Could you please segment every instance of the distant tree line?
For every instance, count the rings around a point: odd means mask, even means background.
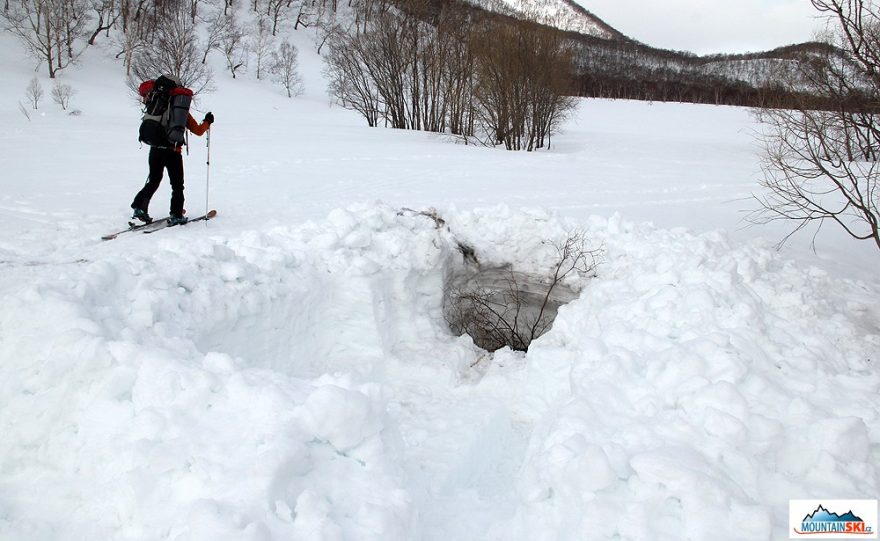
[[[320,23],[331,4],[331,0],[190,0],[106,0],[113,2],[127,2],[129,7],[124,9],[115,39],[131,80],[136,81],[167,72],[178,74],[184,84],[197,92],[211,87],[211,74],[206,65],[208,55],[213,51],[221,53],[232,78],[251,68],[259,80],[269,75],[283,85],[289,97],[302,91],[302,81],[298,71],[298,51],[289,43],[276,37],[282,26],[308,26]],[[251,12],[249,17],[242,19],[240,6]]]
[[[576,96],[657,101],[669,101],[768,108],[798,107],[807,101],[814,108],[837,108],[843,100],[847,108],[876,108],[861,89],[854,89],[846,96],[817,92],[815,88],[798,80],[804,65],[832,59],[846,59],[838,43],[812,42],[782,47],[766,52],[698,56],[692,53],[654,48],[629,38],[598,20],[596,24],[611,38],[604,38],[547,28],[564,36],[565,46],[572,56],[573,67],[567,94]],[[495,10],[503,14],[482,15],[497,21],[523,18],[554,24],[541,14],[518,13],[497,3]],[[436,6],[447,5],[450,0],[430,0]],[[590,16],[589,12],[573,3],[574,9]],[[455,9],[474,10],[458,2]]]
[[[551,34],[565,56],[565,78],[570,86],[559,91],[563,94],[573,96],[701,103],[766,108],[789,107],[809,99],[815,108],[835,107],[838,96],[817,95],[813,88],[796,82],[801,64],[842,57],[840,48],[834,43],[812,42],[782,47],[767,52],[697,56],[692,53],[654,48],[629,38],[598,20],[597,24],[611,39],[558,30],[552,26],[553,19],[539,13],[519,13],[499,2],[494,2],[493,13],[456,0],[351,0],[366,7],[358,17],[361,23],[356,29],[360,34],[371,31],[372,15],[390,10],[399,14],[409,14],[442,33],[444,21],[453,20],[449,13],[455,11],[455,24],[462,25],[457,37],[465,44],[474,42],[468,35],[491,39],[486,31],[498,34],[497,43],[512,43],[505,30],[536,32],[548,40]],[[864,97],[857,92],[847,98],[850,107],[865,107]],[[592,15],[575,4],[568,2],[575,10]]]
[[[357,22],[353,26],[328,28],[327,41],[331,49],[327,57],[332,95],[343,105],[360,112],[371,127],[380,124],[398,128],[443,131],[514,149],[538,149],[570,108],[572,96],[715,104],[767,108],[785,108],[809,102],[813,108],[840,107],[841,96],[822,94],[797,81],[802,64],[841,56],[836,45],[816,42],[790,46],[762,53],[698,56],[690,53],[652,48],[617,33],[610,39],[565,32],[517,17],[508,9],[505,14],[492,13],[452,0],[353,0]],[[872,103],[856,89],[843,99],[847,108],[872,108]]]
[[[326,55],[332,95],[345,106],[359,111],[369,124],[452,133],[473,140],[526,150],[544,147],[576,96],[721,104],[769,108],[798,106],[807,101],[815,108],[836,107],[843,99],[848,109],[875,107],[858,87],[843,97],[818,94],[814,87],[796,82],[801,65],[843,56],[835,44],[809,43],[755,54],[702,56],[649,47],[606,28],[612,40],[565,32],[527,20],[490,12],[453,0],[329,0],[4,0],[0,20],[44,66],[50,78],[75,61],[85,48],[103,38],[116,48],[131,80],[153,77],[160,72],[174,72],[196,91],[211,87],[211,74],[205,62],[210,51],[221,53],[232,77],[251,69],[257,77],[274,76],[292,96],[302,84],[295,75],[296,54],[276,36],[281,28],[314,28],[318,52]]]
[[[367,1],[357,4],[356,24],[348,28],[337,27],[328,39],[327,70],[331,94],[345,107],[358,111],[370,126],[384,125],[394,128],[445,132],[490,145],[501,145],[510,150],[533,150],[547,146],[551,135],[574,104],[570,95],[572,87],[573,48],[560,32],[528,21],[519,21],[456,5],[409,0],[400,0],[393,2]]]
[[[570,38],[577,44],[575,94],[586,97],[682,102],[769,108],[791,107],[809,98],[819,108],[837,106],[831,100],[796,82],[801,64],[839,55],[839,50],[834,46],[822,43],[809,43],[779,48],[769,52],[732,55],[713,55],[699,57],[690,53],[652,48],[631,40],[606,40],[586,36],[569,34]],[[858,101],[859,97],[853,94],[852,101]]]
[[[296,47],[274,36],[282,26],[320,26],[333,18],[334,0],[160,0],[5,0],[0,16],[1,27],[18,37],[30,55],[45,67],[50,79],[54,79],[59,71],[74,63],[85,49],[102,38],[118,51],[117,58],[122,59],[130,87],[136,88],[139,82],[163,74],[177,74],[183,84],[198,93],[212,87],[212,74],[206,63],[212,50],[222,55],[233,79],[252,65],[259,80],[268,74],[283,86],[290,97],[302,91],[302,80],[298,72],[298,56]],[[247,18],[240,16],[248,10],[253,12]]]

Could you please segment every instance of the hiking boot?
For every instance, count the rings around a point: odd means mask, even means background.
[[[188,218],[185,216],[172,214],[168,219],[168,225],[172,226],[185,224],[188,222]]]
[[[135,208],[134,210],[132,218],[139,220],[147,224],[151,223],[153,220],[147,213],[144,209]]]

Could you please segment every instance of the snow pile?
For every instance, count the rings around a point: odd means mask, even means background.
[[[382,224],[394,214],[365,214],[355,232],[351,215],[341,211],[330,216],[330,228],[306,227],[273,235],[249,233],[232,240],[152,239],[160,248],[148,258],[120,262],[107,255],[76,267],[60,282],[52,269],[8,295],[0,320],[0,425],[3,468],[0,482],[0,539],[406,539],[414,513],[400,467],[401,441],[386,414],[387,393],[382,386],[342,374],[303,379],[290,374],[311,372],[315,357],[344,364],[346,350],[363,355],[369,338],[354,330],[346,341],[345,322],[358,326],[362,311],[334,322],[357,303],[334,280],[319,277],[330,270],[363,278],[380,266],[343,248],[370,246],[370,222],[379,228],[371,254],[379,258],[408,255],[405,235]],[[201,347],[206,344],[238,350],[239,356]],[[424,257],[425,242],[413,257]]]
[[[529,351],[533,398],[562,397],[537,426],[530,445],[520,485],[525,501],[514,524],[524,539],[559,539],[558,532],[573,532],[575,538],[620,539],[765,539],[786,537],[788,500],[803,497],[873,498],[880,490],[878,432],[880,428],[879,379],[876,368],[880,344],[871,291],[862,284],[836,280],[815,269],[799,267],[758,244],[732,247],[721,234],[694,235],[622,225],[614,220],[598,228],[605,231],[609,262],[586,296],[560,310],[553,332]]]
[[[46,351],[35,351],[36,361],[16,347],[17,358],[4,359],[3,410],[0,420],[5,435],[2,448],[4,461],[0,539],[252,539],[403,538],[412,511],[395,462],[397,443],[384,429],[383,402],[378,388],[328,376],[314,381],[296,380],[270,372],[243,367],[227,356],[209,352],[200,361],[184,360],[170,352],[101,339],[84,329]],[[13,361],[27,359],[26,368]],[[23,381],[10,377],[20,371]]]
[[[18,282],[6,282],[0,324],[0,539],[211,539],[764,539],[785,536],[789,497],[870,497],[878,492],[878,377],[873,363],[880,351],[873,286],[842,280],[782,259],[764,244],[732,245],[722,233],[694,234],[596,218],[580,223],[533,209],[440,210],[448,229],[419,214],[376,204],[336,210],[319,222],[228,234],[190,227],[114,241],[94,248],[86,261],[25,267],[19,260],[5,263]],[[523,272],[539,273],[553,263],[554,249],[542,241],[562,239],[575,227],[606,251],[597,278],[579,277],[580,298],[560,308],[554,327],[523,355],[504,350],[488,357],[464,337],[451,336],[442,317],[443,277],[463,260],[454,243],[469,243],[486,264],[512,263]]]

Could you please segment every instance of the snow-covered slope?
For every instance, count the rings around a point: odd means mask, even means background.
[[[125,224],[129,202],[146,173],[146,151],[135,143],[139,109],[129,99],[120,70],[100,49],[62,77],[79,91],[72,103],[83,114],[70,117],[47,100],[28,122],[16,106],[32,73],[7,35],[0,35],[0,55],[8,76],[1,79],[0,296],[0,540],[303,540],[774,539],[786,537],[789,498],[875,497],[880,489],[880,402],[877,255],[829,228],[818,237],[819,256],[809,252],[809,235],[780,253],[771,247],[783,229],[743,229],[740,219],[759,170],[748,111],[701,106],[585,101],[548,152],[517,154],[456,144],[441,136],[368,128],[353,113],[329,106],[307,34],[298,34],[307,91],[304,97],[288,101],[279,86],[218,74],[218,92],[199,98],[198,109],[213,111],[209,205],[221,211],[217,220],[103,243],[98,237]],[[511,264],[523,272],[538,273],[554,263],[550,242],[577,228],[606,253],[596,276],[576,279],[579,298],[561,308],[553,329],[523,354],[503,350],[490,357],[447,329],[441,310],[446,275],[464,265],[454,242],[473,245],[483,265]],[[186,160],[188,208],[194,213],[206,204],[205,141],[194,138]],[[449,230],[405,208],[436,208]],[[152,214],[163,215],[169,195],[164,187],[153,200]]]
[[[554,27],[567,31],[605,39],[619,39],[624,38],[623,34],[610,26],[598,17],[572,0],[466,0],[470,3],[488,10],[518,17],[528,17],[548,26]]]

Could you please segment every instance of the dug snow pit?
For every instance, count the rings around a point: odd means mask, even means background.
[[[477,346],[491,352],[506,346],[518,351],[527,351],[531,342],[545,333],[550,329],[560,306],[576,298],[577,294],[573,289],[551,278],[514,271],[511,265],[484,268],[469,265],[450,274],[444,291],[444,315],[451,331],[459,336],[468,334]]]

